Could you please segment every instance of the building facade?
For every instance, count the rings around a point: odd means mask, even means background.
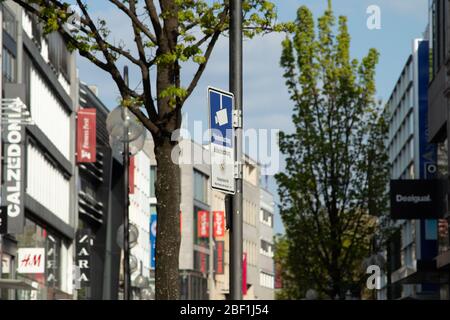
[[[449,176],[448,174],[450,166],[449,157],[448,139],[450,131],[449,113],[450,99],[450,82],[448,75],[450,72],[450,33],[448,32],[450,25],[450,5],[448,0],[430,0],[430,7],[429,21],[430,45],[432,51],[431,58],[431,70],[428,95],[429,105],[428,117],[429,125],[429,140],[437,145],[438,153],[438,169],[439,177],[448,182]],[[438,253],[436,257],[436,264],[439,274],[440,299],[450,300],[450,254],[449,221],[448,204],[447,211],[443,218],[439,220],[438,229],[438,238],[439,244]],[[447,204],[450,197],[450,192],[448,191]]]
[[[11,1],[4,1],[2,5],[2,111],[6,110],[12,101],[26,108],[31,114],[32,123],[19,128],[21,139],[11,140],[9,134],[2,137],[2,148],[4,158],[12,157],[13,145],[23,152],[18,153],[16,161],[22,163],[15,179],[18,186],[16,216],[11,215],[8,200],[12,177],[4,173],[11,169],[9,160],[2,163],[3,186],[2,191],[3,208],[2,213],[7,214],[7,229],[1,239],[2,266],[0,286],[0,299],[70,299],[74,297],[73,274],[74,243],[77,220],[76,210],[75,141],[75,113],[78,102],[78,81],[75,67],[76,63],[75,54],[69,52],[60,34],[56,32],[44,36],[40,25],[19,6]],[[5,133],[14,127],[8,126]]]
[[[206,147],[186,139],[180,142],[181,155],[180,160],[182,193],[180,206],[181,224],[180,275],[182,299],[209,299],[218,300],[227,299],[229,294],[229,256],[230,252],[229,231],[225,229],[227,219],[225,205],[225,194],[211,188],[210,175],[210,166],[205,159],[209,159],[209,151]],[[272,194],[260,188],[260,169],[258,163],[245,155],[243,174],[244,186],[243,193],[244,197],[243,216],[243,251],[245,256],[244,277],[245,285],[243,284],[244,299],[274,299],[273,232],[273,217],[274,207]]]
[[[428,125],[427,120],[428,112],[427,91],[429,59],[429,41],[417,39],[413,41],[412,52],[405,65],[386,106],[386,111],[389,122],[389,131],[387,144],[392,179],[429,179],[434,177],[436,162],[436,147],[428,142]],[[387,252],[388,274],[381,279],[381,290],[379,294],[379,299],[399,299],[403,298],[426,299],[436,298],[437,292],[434,275],[436,274],[433,259],[437,251],[437,221],[433,219],[424,219],[422,220],[395,220],[398,230],[391,239]]]
[[[274,293],[275,287],[275,276],[274,253],[274,221],[275,207],[273,195],[265,189],[261,187],[260,192],[259,231],[260,244],[259,257],[259,291],[258,298],[264,300],[273,300],[275,297]]]
[[[122,223],[124,208],[123,195],[124,191],[122,156],[116,151],[111,149],[109,142],[109,137],[106,127],[106,121],[109,110],[98,97],[96,88],[80,82],[79,111],[86,109],[95,109],[96,131],[96,162],[78,163],[76,170],[77,174],[78,198],[77,204],[78,218],[75,257],[74,261],[76,278],[75,283],[77,291],[77,299],[93,299],[97,300],[104,299],[109,300],[118,298],[121,251],[117,241],[117,230]]]

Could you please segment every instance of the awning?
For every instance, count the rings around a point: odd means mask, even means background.
[[[24,280],[10,279],[0,279],[0,288],[3,289],[11,289],[30,290],[37,290],[37,286],[33,286],[33,283],[29,281]]]

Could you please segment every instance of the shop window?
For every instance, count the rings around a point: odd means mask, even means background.
[[[14,55],[7,49],[3,47],[3,56],[2,61],[3,65],[2,67],[3,73],[3,77],[5,82],[9,82],[11,83],[16,81],[16,59]]]
[[[17,299],[22,300],[35,300],[48,299],[48,291],[52,289],[59,289],[61,286],[61,249],[62,241],[58,236],[44,227],[40,226],[30,219],[26,219],[23,233],[16,235],[18,251],[22,249],[44,249],[44,273],[33,272],[29,273],[17,273],[17,278],[37,282],[39,285],[37,290],[17,290]],[[20,261],[18,256],[15,264],[17,270],[20,264],[27,263],[23,261]]]

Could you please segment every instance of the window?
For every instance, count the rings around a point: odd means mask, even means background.
[[[9,10],[4,4],[3,6],[3,30],[10,36],[14,39],[16,39],[17,30],[16,25],[16,20],[14,15],[11,10]]]
[[[28,53],[24,52],[23,57],[23,65],[22,63],[23,76],[22,83],[25,84],[25,101],[24,102],[28,108],[29,112],[30,111],[31,103],[31,75],[32,61]]]
[[[261,242],[260,253],[264,255],[269,257],[273,257],[274,253],[273,244],[265,240],[261,239]]]
[[[150,197],[155,197],[155,189],[156,171],[156,166],[150,166]]]
[[[274,289],[274,275],[263,272],[260,272],[260,285],[267,288]]]
[[[47,299],[47,288],[61,288],[62,277],[61,276],[61,246],[62,242],[60,238],[45,227],[38,224],[31,220],[27,219],[26,220],[23,234],[16,235],[18,243],[17,245],[19,249],[22,248],[44,248],[46,257],[45,266],[45,276],[38,274],[18,274],[18,279],[23,278],[35,281],[41,284],[36,292],[32,292],[28,290],[18,290],[18,299],[30,299],[32,294],[39,299]],[[16,261],[16,268],[20,262],[21,261]]]
[[[273,214],[270,212],[264,209],[261,209],[260,214],[260,216],[261,222],[271,227],[273,227]]]
[[[207,274],[209,271],[209,255],[203,252],[202,252],[195,250],[194,251],[194,269],[204,274]]]
[[[15,82],[16,78],[16,59],[14,55],[7,49],[3,47],[3,57],[2,61],[3,65],[3,75],[4,81],[9,82]]]
[[[62,74],[67,81],[70,81],[70,67],[69,62],[70,58],[70,54],[62,37],[58,32],[54,32],[48,35],[48,43],[49,57],[50,63],[58,74]]]
[[[42,28],[37,17],[34,15],[29,15],[30,20],[32,25],[32,33],[33,39],[35,43],[38,47],[39,49],[41,48],[42,38]]]
[[[204,203],[207,203],[207,199],[208,185],[207,186],[208,181],[208,177],[202,173],[196,170],[194,170],[194,199]]]

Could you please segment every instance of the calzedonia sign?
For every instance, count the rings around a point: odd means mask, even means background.
[[[23,232],[24,224],[24,196],[25,192],[24,185],[25,153],[25,131],[24,126],[20,124],[21,111],[13,112],[13,108],[8,114],[8,123],[5,127],[2,136],[4,143],[3,166],[3,182],[2,191],[1,222],[7,224],[0,228],[2,233],[19,234]]]
[[[445,200],[446,198],[446,188],[444,180],[432,179],[430,180],[423,179],[419,180],[391,180],[390,185],[390,203],[391,219],[434,219],[442,217],[446,210]]]

